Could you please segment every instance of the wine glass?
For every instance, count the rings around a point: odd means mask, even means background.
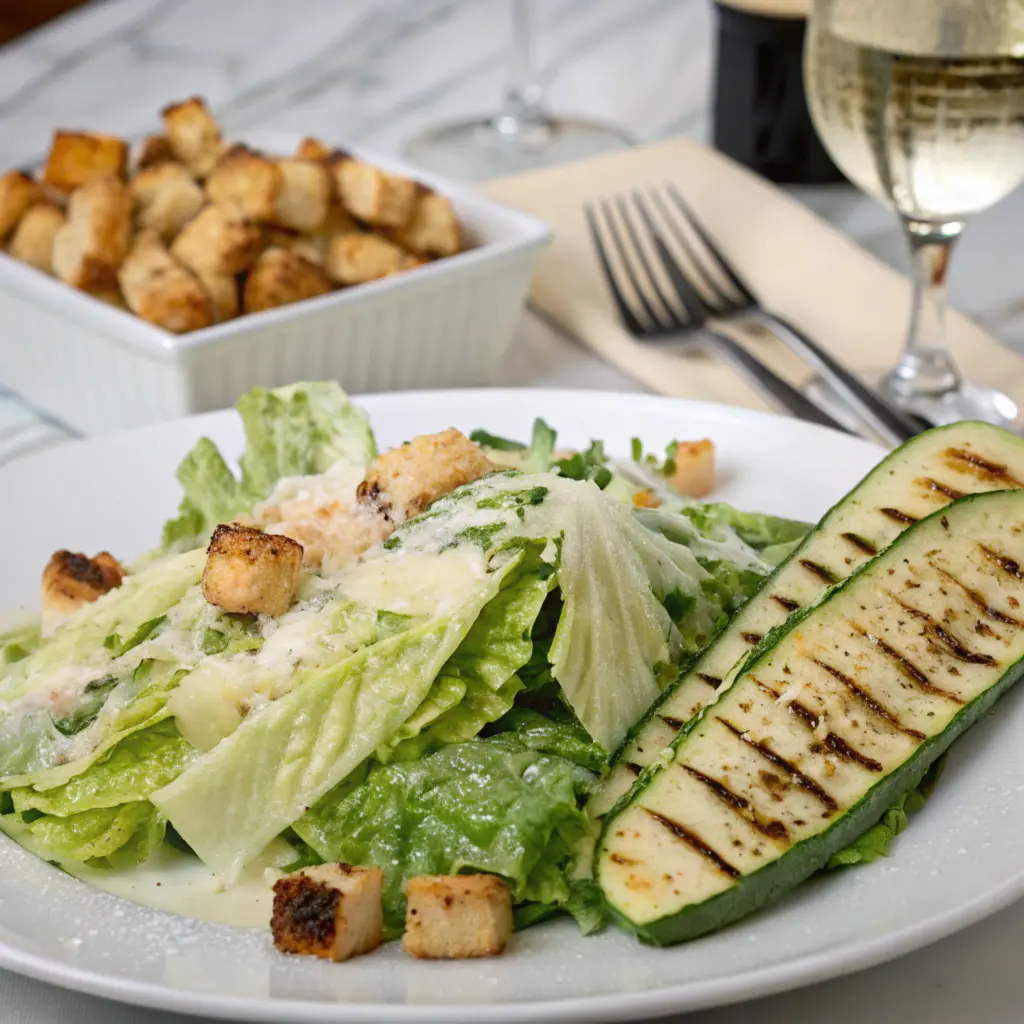
[[[544,90],[533,57],[532,39],[535,13],[532,0],[511,0],[513,42],[508,75],[501,107],[493,116],[476,118],[431,129],[407,142],[402,153],[409,162],[449,177],[476,181],[585,158],[632,145],[634,141],[623,130],[595,122],[552,116],[543,103]]]
[[[1024,28],[1019,0],[813,0],[805,52],[805,85],[814,124],[834,161],[857,187],[896,208],[905,230],[913,263],[914,298],[907,339],[899,363],[882,379],[882,391],[897,404],[937,423],[975,417],[1004,425],[1017,419],[1017,407],[1004,393],[965,383],[948,350],[945,331],[946,283],[951,252],[969,217],[1001,200],[1024,179]]]

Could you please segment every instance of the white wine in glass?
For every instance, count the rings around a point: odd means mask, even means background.
[[[544,91],[533,54],[534,0],[511,0],[511,33],[510,64],[501,108],[491,116],[475,118],[433,128],[409,140],[403,148],[403,156],[412,163],[452,178],[476,181],[559,164],[629,147],[633,144],[631,137],[622,129],[590,120],[572,119],[552,114],[543,102]]]
[[[813,120],[831,157],[857,187],[893,206],[903,222],[913,258],[915,294],[908,338],[900,362],[883,381],[883,388],[895,402],[938,422],[978,417],[1002,424],[1017,418],[1015,403],[1000,393],[964,383],[947,349],[945,335],[945,287],[951,250],[970,216],[996,203],[1024,181],[1024,17],[1019,0],[815,0],[808,32],[805,61],[806,89]]]

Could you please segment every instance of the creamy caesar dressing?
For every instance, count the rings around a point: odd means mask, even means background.
[[[199,859],[164,844],[146,861],[132,868],[117,870],[105,870],[78,863],[69,862],[63,865],[70,875],[111,894],[156,909],[194,918],[241,927],[268,928],[271,917],[274,881],[282,875],[281,868],[294,859],[295,851],[282,840],[275,840],[266,851],[245,869],[235,884],[225,887]]]
[[[339,578],[340,589],[349,597],[371,607],[412,616],[424,615],[445,616],[469,599],[487,572],[483,551],[477,546],[462,546],[441,552],[395,551],[390,557],[363,561]]]

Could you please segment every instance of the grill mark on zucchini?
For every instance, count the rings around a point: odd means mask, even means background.
[[[642,767],[634,762],[626,762],[625,766],[633,775],[638,777],[643,771]]]
[[[685,723],[684,721],[670,716],[660,715],[661,720],[670,728],[678,732],[682,728]]]
[[[873,772],[882,772],[885,768],[878,761],[862,753],[836,734],[829,731],[821,742],[824,747],[832,753],[845,760],[856,763]],[[815,735],[821,724],[821,718],[798,700],[791,700],[787,706],[789,711],[808,727],[811,733]],[[752,675],[751,678],[762,691],[777,701],[781,700],[781,695]]]
[[[918,478],[915,482],[922,486],[925,490],[942,495],[950,501],[953,501],[965,496],[965,492],[959,490],[949,485],[931,478]]]
[[[873,557],[878,553],[874,545],[858,535],[851,532],[846,532],[841,535],[845,540],[864,554]]]
[[[902,525],[907,526],[915,524],[918,520],[917,518],[892,507],[885,507],[878,510],[884,515]]]
[[[751,632],[742,632],[742,637],[746,642],[752,646],[756,646],[763,639],[762,635]]]
[[[766,745],[754,739],[723,718],[716,716],[714,720],[721,724],[740,740],[756,751],[766,760],[774,766],[786,772],[790,777],[794,784],[816,798],[826,809],[825,818],[837,812],[839,808],[837,801],[814,780],[805,774],[793,764]]]
[[[789,833],[784,823],[776,819],[763,819],[746,799],[734,793],[721,782],[686,764],[680,764],[684,771],[707,787],[720,801],[734,811],[756,831],[772,840],[788,841]]]
[[[962,662],[993,667],[997,665],[996,660],[989,655],[973,651],[955,636],[948,631],[929,613],[907,603],[890,591],[884,591],[898,605],[910,615],[925,623],[927,631],[943,646],[950,655]]]
[[[708,674],[698,672],[695,677],[715,689],[722,684],[722,679]]]
[[[731,879],[738,879],[742,873],[725,860],[711,847],[696,835],[679,823],[647,808],[643,808],[647,814],[657,822],[676,838],[683,842],[710,862],[720,871]]]
[[[977,454],[964,449],[950,448],[944,451],[948,462],[952,463],[952,467],[962,472],[971,472],[976,476],[1004,482],[1016,488],[1024,487],[1024,483],[1009,474],[1006,466],[990,462]]]
[[[800,607],[799,603],[791,599],[783,597],[776,594],[770,595],[774,601],[788,613],[798,610]]]
[[[984,544],[979,544],[978,547],[989,561],[1003,571],[1012,577],[1018,580],[1024,580],[1024,575],[1018,562],[1011,558],[1000,553]]]
[[[982,595],[947,570],[938,565],[933,561],[929,561],[929,566],[945,579],[958,587],[972,604],[988,618],[1006,625],[1016,628],[1024,628],[1024,622],[990,606]]]
[[[628,857],[618,853],[614,853],[610,855],[609,859],[614,863],[625,866],[635,865],[639,863],[636,859]]]
[[[834,585],[838,580],[834,573],[827,568],[809,559],[801,559],[799,564],[811,573],[829,585]]]
[[[907,727],[902,723],[897,714],[886,707],[856,684],[853,679],[826,662],[814,658],[812,662],[829,674],[843,685],[849,693],[875,715],[888,723],[898,731],[919,742],[925,739],[926,735],[918,730]]]
[[[852,621],[848,623],[857,634],[867,640],[895,664],[902,674],[925,692],[947,699],[962,706],[965,701],[949,691],[934,685],[921,669],[883,639],[865,629],[858,624]]]

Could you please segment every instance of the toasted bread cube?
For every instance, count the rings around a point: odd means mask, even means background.
[[[203,592],[206,600],[230,613],[281,615],[289,609],[296,592],[303,553],[302,546],[291,538],[281,535],[266,534],[257,529],[239,525],[218,525],[208,547],[207,560],[202,579]]]
[[[409,179],[390,174],[359,160],[341,154],[331,160],[331,166],[341,204],[356,218],[374,226],[402,228],[411,220],[421,186]]]
[[[117,271],[127,253],[131,224],[132,199],[126,186],[115,178],[101,178],[75,189],[70,198],[66,222],[55,233],[52,259],[54,272],[64,281],[72,286],[101,298],[111,298],[118,293]]]
[[[176,158],[184,164],[195,177],[204,178],[212,172],[221,155],[221,130],[201,97],[196,96],[182,102],[168,106],[162,112],[165,133],[171,150]]]
[[[148,229],[138,235],[118,273],[118,280],[129,309],[141,318],[175,333],[183,333],[209,326],[214,318],[211,298],[197,278],[170,255],[157,233]]]
[[[66,219],[62,210],[55,205],[45,202],[39,202],[29,207],[22,217],[10,241],[9,251],[12,256],[47,273],[52,273],[54,242],[57,232],[63,225]]]
[[[128,142],[117,137],[94,133],[59,131],[54,132],[52,143],[43,174],[43,181],[47,185],[65,192],[70,192],[85,184],[101,178],[112,177],[123,179],[126,173],[129,151]]]
[[[240,310],[240,292],[238,278],[233,275],[221,275],[205,272],[195,274],[209,296],[212,304],[213,322],[218,323],[238,317]]]
[[[227,151],[207,178],[206,185],[207,194],[213,202],[233,202],[253,221],[274,222],[278,195],[282,188],[284,176],[280,167],[275,161],[240,145],[236,145]]]
[[[17,225],[28,208],[43,197],[41,185],[22,171],[12,170],[0,176],[0,240],[4,239]]]
[[[275,199],[274,222],[279,226],[298,231],[312,232],[320,228],[326,220],[331,201],[332,183],[329,171],[323,164],[311,161],[295,159],[278,159],[277,165],[281,173],[281,184]]]
[[[402,940],[403,949],[416,958],[455,959],[498,955],[505,949],[513,927],[510,890],[504,880],[495,875],[477,874],[450,876],[422,876],[409,879],[406,885],[407,907],[405,930]]]
[[[247,314],[286,305],[328,293],[331,289],[331,282],[322,268],[304,258],[300,253],[280,248],[270,248],[263,253],[252,267],[245,281],[243,289],[243,309]]]
[[[203,208],[182,230],[172,244],[171,251],[175,258],[197,274],[234,275],[248,268],[260,253],[262,242],[260,230],[246,220],[241,210],[233,204],[212,203]]]
[[[302,139],[298,146],[294,155],[298,159],[303,160],[326,161],[332,154],[332,150],[322,140],[309,136]]]
[[[205,197],[202,189],[195,181],[183,165],[173,162],[162,162],[139,171],[128,184],[135,203],[136,218],[139,227],[156,231],[165,241],[171,241],[190,220],[196,216],[205,204]]]
[[[308,235],[278,228],[269,228],[264,231],[264,237],[267,244],[267,250],[274,248],[282,249],[296,253],[307,261],[319,267],[323,267],[326,242],[319,234]]]
[[[376,235],[364,232],[357,232],[334,236],[327,244],[326,269],[332,280],[342,285],[354,285],[384,278],[419,265],[422,261],[406,252],[397,245]]]
[[[459,252],[462,247],[461,230],[453,209],[447,197],[428,191],[420,196],[411,219],[405,227],[394,231],[392,237],[404,248],[425,257],[434,258],[450,256]]]
[[[713,442],[707,439],[694,442],[678,442],[674,454],[675,470],[668,480],[671,485],[679,494],[687,497],[700,498],[707,496],[715,487],[715,450]]]
[[[136,160],[136,166],[139,171],[157,164],[178,161],[166,135],[160,134],[146,135],[140,146]]]
[[[345,864],[324,864],[295,871],[275,882],[271,929],[276,949],[285,953],[308,955],[340,962],[373,951],[381,944],[383,933],[383,910],[382,905],[383,871],[378,868],[355,867]]]
[[[413,517],[425,510],[433,501],[460,486],[494,471],[494,467],[476,444],[453,428],[440,433],[420,436],[377,457],[368,469],[366,476],[357,489],[357,501],[380,508],[394,523]]]
[[[43,572],[41,602],[42,635],[49,637],[79,608],[96,600],[104,594],[120,585],[125,574],[118,560],[104,550],[92,558],[82,554],[60,549],[51,557]]]

